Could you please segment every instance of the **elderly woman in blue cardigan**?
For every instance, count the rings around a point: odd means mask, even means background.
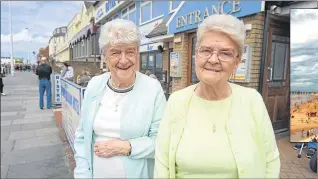
[[[75,139],[74,143],[75,153],[76,167],[74,171],[74,178],[152,178],[154,164],[155,142],[159,125],[166,103],[166,99],[162,87],[158,81],[136,71],[139,59],[140,33],[136,25],[130,21],[121,19],[117,19],[107,23],[101,27],[101,31],[99,41],[99,45],[103,56],[107,61],[109,72],[99,76],[92,78],[87,87],[82,105],[80,122],[75,134]]]

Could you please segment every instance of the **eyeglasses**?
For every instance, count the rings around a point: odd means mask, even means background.
[[[212,55],[215,54],[217,55],[219,60],[224,61],[229,61],[233,60],[233,59],[238,56],[233,55],[235,54],[230,50],[222,51],[215,51],[209,48],[203,47],[199,47],[199,49],[197,51],[198,56],[204,59],[208,59],[211,58]]]
[[[110,58],[115,59],[119,59],[121,58],[123,53],[125,54],[125,57],[130,59],[135,58],[137,54],[136,50],[134,50],[130,49],[125,51],[114,49],[107,52],[107,53]]]

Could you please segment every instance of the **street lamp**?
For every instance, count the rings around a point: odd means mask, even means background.
[[[11,71],[10,69],[11,73],[11,76],[14,76],[14,69],[15,71],[14,66],[13,51],[13,42],[12,29],[12,25],[11,10],[11,1],[9,1],[9,26],[10,36],[11,48],[10,52],[11,51],[10,55],[11,63]]]
[[[28,38],[28,42],[29,44],[28,45],[30,49],[30,42],[31,40],[29,33],[29,29],[28,28],[24,28],[27,30]],[[28,59],[27,63],[31,62],[30,61],[30,50],[31,49],[26,50],[28,51]]]

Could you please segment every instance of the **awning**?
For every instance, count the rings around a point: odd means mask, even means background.
[[[86,26],[75,35],[70,42],[70,44],[73,44],[81,39],[85,38],[90,34],[95,32],[96,30],[95,31],[96,27],[92,24],[90,24]]]
[[[167,18],[163,19],[161,23],[156,27],[147,35],[145,37],[147,38],[151,38],[164,35],[167,35],[168,30],[167,25],[166,25],[168,21],[171,18],[169,17],[165,17]]]

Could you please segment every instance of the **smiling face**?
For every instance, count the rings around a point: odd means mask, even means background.
[[[210,85],[214,85],[220,83],[225,83],[236,70],[241,60],[238,54],[237,47],[232,39],[225,34],[221,32],[209,31],[204,33],[201,41],[198,45],[198,49],[196,50],[195,61],[195,66],[196,72],[198,79],[202,82]]]
[[[136,72],[137,63],[137,59],[139,59],[139,55],[138,48],[134,45],[113,45],[108,48],[107,47],[106,56],[109,65],[108,66],[112,76],[118,79],[120,82],[125,83],[130,81],[133,79]]]

